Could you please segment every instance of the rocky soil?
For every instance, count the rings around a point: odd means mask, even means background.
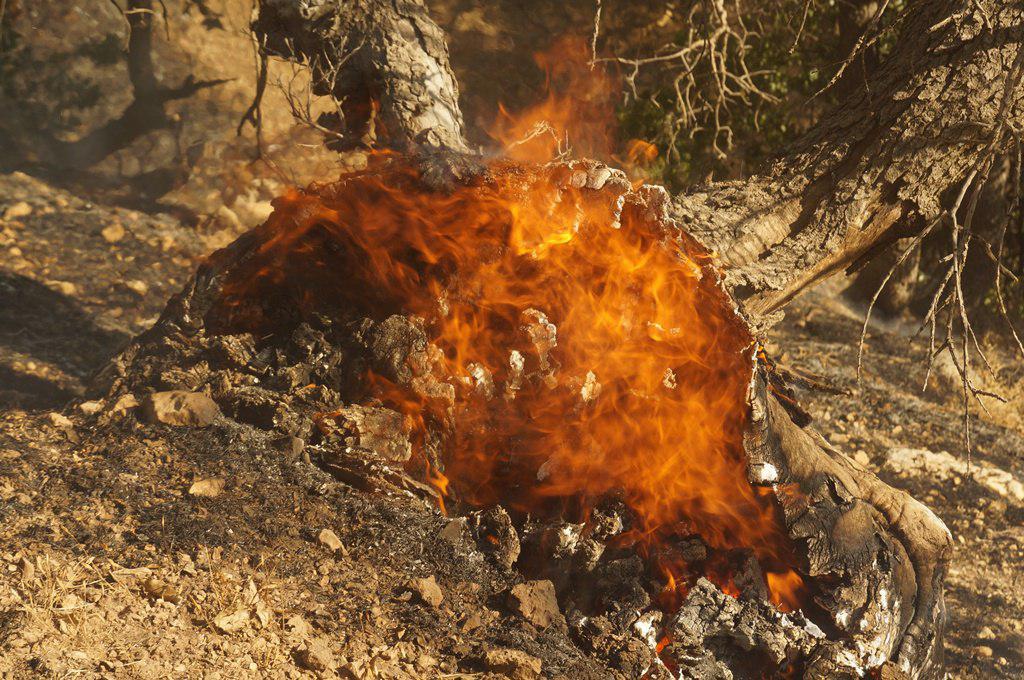
[[[446,519],[429,503],[399,491],[367,493],[346,485],[312,465],[302,447],[218,415],[175,427],[128,400],[111,404],[87,393],[88,377],[129,338],[152,323],[168,296],[184,283],[200,257],[228,236],[183,225],[173,218],[96,205],[21,174],[0,176],[0,643],[2,677],[283,677],[334,676],[359,678],[484,677],[636,677],[644,657],[631,648],[588,654],[571,641],[566,621],[547,582],[526,582],[498,556],[485,550],[459,521]],[[974,420],[974,453],[969,462],[962,452],[962,416],[952,367],[939,364],[932,386],[922,393],[925,345],[905,322],[874,323],[869,334],[863,383],[856,383],[856,346],[861,316],[832,287],[796,304],[774,338],[774,352],[784,364],[811,372],[834,391],[808,390],[802,396],[827,437],[893,482],[926,500],[948,524],[959,545],[947,583],[949,616],[948,661],[952,678],[1019,677],[1024,671],[1024,472],[1019,361],[1004,360],[998,378],[1017,399]]]

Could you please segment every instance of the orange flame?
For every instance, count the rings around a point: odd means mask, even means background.
[[[543,169],[521,163],[551,159],[568,129],[576,150],[607,152],[610,129],[605,75],[591,71],[577,44],[567,43],[566,59],[550,64],[553,79],[569,82],[571,95],[555,97],[515,118],[503,111],[495,132],[515,162],[493,161],[485,180],[441,193],[425,189],[415,170],[400,165],[349,176],[337,183],[293,192],[275,201],[275,212],[259,233],[261,248],[224,286],[226,325],[260,327],[271,300],[277,310],[331,307],[349,318],[404,313],[419,317],[434,349],[411,385],[396,385],[380,375],[367,376],[371,395],[410,417],[423,476],[443,495],[476,505],[498,503],[525,512],[586,518],[597,501],[618,493],[636,516],[631,538],[644,553],[662,563],[669,608],[675,606],[701,568],[671,557],[671,542],[695,534],[715,550],[752,549],[765,571],[774,602],[785,607],[798,607],[802,586],[772,492],[752,487],[746,479],[743,437],[755,343],[710,272],[709,256],[688,237],[654,218],[627,185],[597,192],[570,180],[563,165]],[[704,572],[728,592],[737,592],[728,573]],[[631,153],[649,159],[653,150],[638,143]],[[429,446],[440,455],[427,455],[429,432],[444,433]],[[555,134],[535,134],[544,120]],[[431,379],[445,387],[424,388]]]
[[[614,151],[615,125],[613,98],[620,90],[615,78],[602,69],[592,69],[590,49],[585,40],[575,37],[565,37],[555,42],[551,49],[534,55],[536,63],[545,71],[548,96],[544,101],[512,114],[503,106],[499,106],[499,115],[488,134],[502,146],[506,158],[524,162],[546,162],[571,148],[574,156],[609,159]]]
[[[358,175],[310,193],[295,192],[277,200],[259,255],[252,261],[259,271],[226,286],[228,293],[262,303],[291,285],[300,304],[314,290],[318,300],[332,300],[351,313],[379,315],[402,311],[420,316],[437,351],[433,371],[451,386],[454,404],[372,377],[376,397],[409,416],[421,443],[429,422],[444,423],[449,435],[440,470],[431,470],[436,487],[472,504],[502,503],[524,511],[571,512],[581,516],[606,494],[621,493],[638,518],[637,540],[655,551],[672,537],[698,534],[715,549],[751,548],[767,571],[787,575],[792,558],[770,493],[746,482],[742,435],[747,416],[746,390],[752,368],[753,342],[713,278],[702,269],[708,257],[680,234],[672,234],[628,202],[617,216],[620,195],[605,195],[514,166],[494,164],[492,182],[441,194],[421,189],[412,170]],[[779,591],[794,580],[772,576],[772,585],[780,602],[791,596]]]

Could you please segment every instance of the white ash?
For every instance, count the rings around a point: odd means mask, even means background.
[[[477,392],[488,399],[493,397],[495,393],[495,387],[492,375],[486,367],[476,362],[468,364],[468,369],[473,381],[473,384]]]
[[[522,328],[526,331],[538,354],[540,373],[546,377],[552,377],[555,369],[550,357],[550,353],[557,345],[557,327],[550,322],[546,314],[539,310],[531,308],[521,313],[526,322]]]
[[[660,611],[654,610],[644,613],[637,612],[639,616],[632,626],[634,630],[639,636],[639,637],[648,643],[652,649],[656,648],[659,640],[659,632],[663,615]]]
[[[671,389],[675,389],[678,385],[677,381],[677,377],[675,373],[671,368],[666,368],[662,381],[662,383],[666,388]]]
[[[580,396],[583,403],[588,404],[594,402],[600,394],[601,390],[601,385],[597,380],[597,378],[593,371],[588,371],[580,391]]]
[[[768,463],[752,463],[750,467],[752,478],[759,483],[770,484],[777,482],[779,478],[778,470],[775,465]]]

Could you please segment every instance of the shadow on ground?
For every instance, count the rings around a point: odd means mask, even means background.
[[[82,382],[129,339],[128,334],[103,328],[77,301],[30,278],[6,271],[0,271],[0,407],[47,408],[61,405],[80,391]]]

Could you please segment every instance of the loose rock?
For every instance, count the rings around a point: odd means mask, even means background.
[[[509,607],[528,621],[539,628],[546,628],[556,622],[564,622],[564,618],[560,611],[553,583],[548,580],[539,580],[518,584],[511,589],[508,600]]]
[[[221,478],[204,478],[193,483],[189,488],[188,493],[193,496],[200,497],[213,498],[219,496],[223,490],[225,485],[225,480]]]
[[[47,416],[53,426],[63,429],[68,429],[73,427],[73,422],[68,418],[62,414],[56,412],[52,412]]]
[[[232,612],[225,612],[213,619],[213,623],[215,628],[223,633],[230,634],[239,631],[247,625],[250,617],[247,610],[242,609]]]
[[[437,582],[433,575],[429,577],[413,579],[409,584],[410,590],[417,595],[420,600],[429,605],[436,608],[443,602],[444,598],[443,592]]]
[[[4,220],[11,220],[29,216],[33,211],[32,206],[26,202],[20,201],[6,208],[3,214]]]
[[[143,589],[147,596],[153,599],[159,599],[176,604],[180,602],[180,597],[176,589],[171,585],[162,580],[152,577],[147,579],[143,584]]]
[[[539,676],[542,666],[541,660],[519,650],[504,648],[494,648],[486,651],[484,657],[485,666],[491,672],[503,675],[514,680],[531,680]]]
[[[209,426],[222,417],[221,411],[215,402],[204,394],[178,390],[154,393],[146,397],[142,404],[143,414],[146,420],[152,423],[160,423],[177,426],[187,426],[202,427]]]
[[[333,552],[337,552],[343,550],[344,546],[339,537],[332,530],[324,528],[318,535],[318,542],[326,547]]]
[[[119,222],[114,222],[103,229],[101,232],[102,237],[109,243],[115,243],[123,239],[125,232],[124,228]]]
[[[102,410],[104,403],[101,401],[92,400],[94,401],[86,401],[79,404],[78,407],[81,412],[86,415],[93,415]]]
[[[316,672],[323,672],[334,668],[336,664],[333,654],[325,643],[319,640],[310,640],[301,648],[296,650],[294,654],[296,663],[302,668]]]
[[[893,448],[888,452],[884,467],[893,472],[902,475],[926,477],[934,482],[950,482],[956,484],[961,477],[973,477],[974,481],[994,494],[1017,506],[1024,506],[1024,484],[1011,473],[985,461],[975,460],[969,467],[966,458],[957,458],[944,451],[934,452],[925,449]]]
[[[130,290],[143,298],[147,294],[149,289],[147,284],[143,281],[136,279],[126,281],[124,285]]]

